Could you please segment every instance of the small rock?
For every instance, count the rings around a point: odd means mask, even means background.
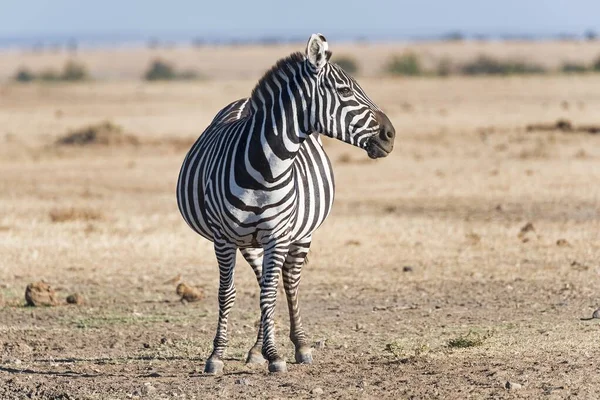
[[[403,272],[413,272],[413,267],[411,266],[403,266]]]
[[[235,379],[235,384],[243,385],[244,386],[250,386],[251,384],[251,382],[246,378]]]
[[[509,390],[517,390],[522,388],[522,385],[518,383],[514,382],[507,381],[505,385],[505,388]]]
[[[363,330],[365,329],[365,325],[363,324],[357,323],[355,326],[355,330],[358,331]]]
[[[325,348],[326,346],[326,339],[322,339],[316,342],[315,341],[315,346],[314,346],[316,349],[321,350]]]
[[[194,302],[202,300],[205,294],[200,289],[186,285],[185,283],[179,283],[176,289],[176,293],[180,296],[182,301],[190,302]]]
[[[597,309],[593,312],[592,317],[594,319],[600,319],[600,308]]]
[[[69,304],[80,305],[84,304],[84,297],[79,293],[75,293],[68,296],[67,295],[66,302]]]
[[[323,388],[317,387],[313,389],[312,389],[310,393],[314,395],[319,396],[323,394],[324,392]]]
[[[562,247],[566,247],[570,246],[569,242],[565,239],[558,239],[556,243],[557,246]]]
[[[149,343],[143,343],[143,347],[146,349],[149,349],[151,347]]]
[[[58,304],[56,293],[47,283],[39,281],[41,282],[30,283],[26,288],[25,294],[25,298],[27,305],[32,306],[54,306]]]

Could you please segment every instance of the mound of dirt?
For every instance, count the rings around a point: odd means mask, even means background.
[[[88,126],[69,132],[64,136],[59,138],[55,143],[58,146],[84,146],[99,145],[104,146],[139,145],[139,140],[136,136],[124,133],[121,127],[108,121],[102,123]]]
[[[27,305],[32,306],[54,306],[58,304],[58,300],[55,291],[47,283],[43,282],[36,282],[34,283],[30,283],[26,288],[25,294],[25,298]]]
[[[190,302],[194,302],[199,301],[203,299],[204,295],[203,291],[201,289],[189,286],[184,283],[180,283],[176,289],[176,293],[180,296],[182,301]]]

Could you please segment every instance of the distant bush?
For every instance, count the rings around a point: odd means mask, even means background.
[[[63,69],[62,75],[60,76],[60,80],[67,81],[80,81],[90,79],[86,68],[83,64],[72,61],[68,61],[65,65]]]
[[[564,73],[573,74],[579,74],[588,72],[590,70],[584,65],[570,62],[566,62],[560,67],[560,71]]]
[[[408,52],[403,54],[394,56],[392,57],[385,67],[385,72],[391,75],[416,76],[422,74],[422,70],[421,63],[417,55],[410,52]]]
[[[201,78],[201,76],[197,71],[189,70],[178,72],[171,64],[161,60],[154,60],[144,75],[144,79],[148,81],[173,80],[192,80]]]
[[[151,65],[144,75],[145,79],[149,81],[162,80],[173,80],[176,76],[174,68],[169,64],[163,61],[159,60],[155,60]]]
[[[465,75],[504,75],[527,74],[541,74],[546,72],[544,67],[534,64],[528,63],[524,61],[499,60],[488,56],[482,55],[476,59],[461,66],[460,68],[460,72]]]
[[[28,68],[22,67],[17,72],[14,77],[14,80],[18,82],[30,82],[34,80],[36,78],[34,73],[29,70]]]
[[[451,60],[447,58],[442,58],[438,63],[435,71],[435,75],[444,77],[449,75],[452,74],[452,62]]]
[[[21,67],[14,76],[14,80],[20,82],[30,82],[36,80],[47,82],[61,82],[59,81],[71,82],[80,81],[89,79],[89,76],[86,67],[82,64],[72,61],[68,61],[63,68],[62,73],[50,68],[46,69],[37,74],[25,67]]]
[[[354,58],[353,58],[349,56],[341,56],[337,57],[334,57],[334,58],[333,62],[340,66],[343,70],[352,75],[358,74],[357,73],[359,68],[357,63]]]

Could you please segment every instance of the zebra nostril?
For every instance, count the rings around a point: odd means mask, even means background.
[[[392,131],[388,130],[385,131],[385,135],[389,140],[393,139],[394,135],[394,133]]]

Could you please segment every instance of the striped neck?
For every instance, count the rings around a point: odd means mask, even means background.
[[[309,127],[309,106],[314,84],[311,80],[311,72],[306,66],[305,58],[299,53],[295,53],[280,61],[260,79],[250,98],[251,112],[247,127],[250,132],[247,144],[247,153],[252,165],[261,167],[260,173],[268,181],[273,182],[290,171],[294,159],[303,141],[311,131]]]

